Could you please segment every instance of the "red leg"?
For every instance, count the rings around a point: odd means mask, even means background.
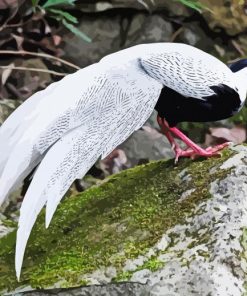
[[[163,133],[165,134],[171,144],[176,156],[175,158],[175,162],[177,162],[179,157],[189,157],[193,158],[196,156],[204,156],[206,157],[215,156],[219,155],[219,151],[226,147],[230,144],[229,142],[218,145],[214,147],[209,147],[205,149],[202,148],[196,144],[185,135],[177,128],[176,127],[170,128],[168,124],[165,119],[160,118],[162,117],[157,116],[157,120],[161,128]],[[176,142],[171,133],[171,132],[177,137],[181,139],[181,140],[190,148],[186,150],[182,150]]]
[[[218,145],[212,148],[210,147],[206,149],[202,149],[201,147],[196,144],[180,131],[178,128],[174,127],[169,129],[172,133],[182,140],[184,143],[194,151],[194,155],[202,156],[206,156],[208,157],[212,156],[219,155],[218,151],[219,151],[228,146],[229,146],[230,143],[228,142]]]
[[[170,143],[175,154],[175,162],[176,164],[180,156],[181,157],[189,157],[193,155],[194,153],[195,152],[191,149],[184,151],[186,150],[181,149],[171,134],[169,130],[170,130],[170,128],[166,121],[160,117],[158,115],[157,117],[157,121],[163,133],[167,138]]]

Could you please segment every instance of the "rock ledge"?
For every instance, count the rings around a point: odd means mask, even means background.
[[[0,289],[3,293],[11,290],[14,296],[22,290],[56,288],[66,288],[86,285],[87,287],[59,290],[24,292],[25,295],[84,295],[157,295],[163,296],[194,295],[232,295],[236,296],[245,294],[246,259],[247,245],[246,239],[247,231],[247,147],[237,146],[223,152],[223,157],[205,160],[182,160],[176,168],[171,161],[159,161],[125,171],[113,176],[98,187],[94,187],[79,195],[67,199],[61,204],[49,229],[44,229],[44,212],[40,215],[30,239],[25,257],[24,266],[20,283],[16,282],[14,271],[14,256],[15,230],[0,239]]]

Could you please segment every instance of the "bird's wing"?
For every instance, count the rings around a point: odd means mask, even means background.
[[[110,136],[107,141],[101,155],[102,159],[106,157],[119,145],[126,139],[135,131],[141,128],[147,120],[151,114],[154,109],[155,105],[153,99],[156,98],[155,103],[158,97],[156,92],[154,95],[155,91],[149,90],[148,92],[144,91],[140,91],[136,98],[138,102],[143,102],[137,104],[136,109],[134,109],[131,102],[132,98],[130,98],[130,102],[128,104],[129,107],[125,109],[125,111],[118,114],[118,121],[111,127],[111,131]],[[148,94],[154,97],[147,100],[143,100],[144,96]]]
[[[39,104],[42,99],[45,99],[48,94],[51,94],[54,89],[58,86],[59,82],[55,82],[47,87],[45,90],[36,93],[18,107],[4,122],[0,128],[0,137],[1,141],[0,148],[0,176],[2,173],[9,156],[15,145],[20,138],[28,127],[31,121],[36,117],[39,110]]]
[[[16,269],[17,277],[19,278],[25,247],[30,233],[37,216],[44,205],[46,205],[46,226],[48,226],[59,202],[73,181],[78,178],[82,178],[87,171],[102,154],[110,152],[118,144],[126,139],[130,134],[147,120],[155,106],[161,91],[161,84],[157,82],[146,74],[139,66],[138,62],[133,62],[123,67],[115,67],[102,74],[92,81],[90,89],[85,89],[77,106],[70,121],[76,122],[80,119],[81,124],[71,128],[65,133],[60,138],[47,152],[34,175],[32,182],[27,192],[22,205],[20,215],[19,226],[17,234],[16,257]],[[90,103],[86,105],[85,98],[90,94]],[[46,134],[46,140],[49,141],[50,133]],[[53,122],[57,125],[57,120]],[[53,125],[53,130],[57,127]]]
[[[0,206],[5,199],[22,181],[41,160],[44,156],[47,150],[52,145],[65,133],[71,129],[82,124],[83,120],[89,119],[85,115],[90,108],[95,104],[90,102],[92,92],[98,90],[103,84],[105,80],[103,72],[100,67],[93,65],[67,76],[57,83],[52,84],[51,86],[26,101],[24,106],[17,109],[3,126],[2,138],[0,138],[2,144],[4,138],[7,142],[4,147],[6,153],[0,156],[1,162],[5,164],[0,180]],[[10,144],[13,146],[8,150]],[[83,96],[86,91],[87,95]],[[84,116],[80,117],[83,112]]]
[[[222,84],[235,88],[235,79],[230,69],[226,65],[216,58],[196,48],[182,44],[174,44],[169,46],[162,52],[156,52],[151,54],[147,54],[145,57],[141,58],[142,65],[149,75],[162,83],[163,85],[168,87],[179,93],[185,97],[190,97],[198,99],[202,99],[205,97],[213,95],[214,91],[210,87]]]

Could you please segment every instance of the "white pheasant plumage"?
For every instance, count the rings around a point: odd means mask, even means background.
[[[141,127],[149,117],[154,109],[164,86],[169,88],[186,97],[191,97],[203,101],[205,97],[215,95],[214,90],[210,87],[223,84],[237,90],[242,104],[245,99],[247,88],[237,81],[236,76],[224,63],[200,50],[184,44],[162,43],[153,44],[139,45],[107,56],[97,63],[78,71],[51,85],[44,90],[35,94],[23,103],[4,123],[0,129],[1,144],[0,149],[0,205],[15,188],[19,186],[25,177],[38,165],[21,207],[16,248],[16,273],[19,280],[25,248],[32,228],[41,209],[46,205],[46,227],[48,227],[57,206],[65,193],[74,180],[82,178],[99,157],[104,158],[117,146],[129,137],[133,132]]]

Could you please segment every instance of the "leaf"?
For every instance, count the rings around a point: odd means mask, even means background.
[[[49,9],[49,12],[51,12],[59,16],[61,16],[61,19],[65,19],[75,24],[78,23],[78,22],[77,18],[73,16],[69,13],[61,10],[55,9]]]
[[[5,84],[13,69],[15,65],[16,64],[12,63],[7,66],[9,67],[3,70],[1,79],[2,81],[2,85],[6,85]]]
[[[79,37],[85,41],[89,43],[92,42],[91,38],[89,37],[73,25],[69,23],[64,19],[62,19],[62,23],[63,23],[65,27],[77,36]]]
[[[231,129],[226,128],[222,127],[214,128],[210,128],[211,135],[215,138],[219,139],[220,138],[225,139],[223,140],[234,142],[232,143],[238,144],[243,143],[246,139],[246,130],[244,127],[240,126],[236,126]]]
[[[202,11],[202,9],[207,8],[204,5],[196,0],[174,0],[181,3],[201,13]]]
[[[39,1],[40,0],[32,0],[32,6],[35,7],[38,5]]]
[[[49,0],[47,1],[41,6],[45,9],[52,6],[61,5],[74,5],[75,0]]]
[[[149,7],[145,1],[143,0],[137,0],[137,2],[138,2],[142,5],[149,11]]]
[[[205,141],[205,146],[212,146],[223,143],[227,141],[237,144],[243,143],[246,139],[247,134],[246,129],[244,126],[239,125],[229,129],[230,128],[220,127],[213,127],[208,130],[210,130],[210,134],[206,134]]]

